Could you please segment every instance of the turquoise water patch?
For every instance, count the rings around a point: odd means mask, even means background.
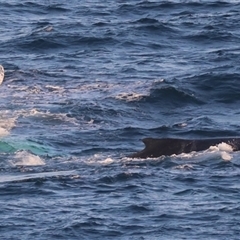
[[[7,153],[11,153],[16,151],[16,149],[11,145],[3,141],[0,141],[0,152]]]
[[[15,139],[11,138],[9,139],[5,139],[4,141],[0,141],[0,153],[13,153],[17,151],[23,150],[28,151],[36,155],[42,156],[45,155],[51,156],[55,156],[57,155],[57,151],[48,146],[45,146],[32,141],[27,140]]]

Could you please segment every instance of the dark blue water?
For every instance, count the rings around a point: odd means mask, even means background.
[[[13,1],[1,1],[0,30],[0,63],[5,69],[5,78],[0,88],[0,199],[1,206],[0,239],[238,239],[240,232],[240,183],[240,152],[229,152],[226,146],[211,148],[202,152],[147,159],[132,159],[125,157],[143,148],[142,137],[171,137],[192,138],[240,136],[240,29],[240,1],[194,1],[139,1],[135,0],[125,1],[56,1],[52,0],[30,1]]]

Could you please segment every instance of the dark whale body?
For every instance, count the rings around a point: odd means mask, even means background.
[[[232,147],[233,151],[237,151],[240,150],[240,138],[221,138],[203,139],[197,140],[185,139],[165,138],[161,139],[153,138],[146,138],[142,140],[145,145],[145,148],[141,151],[133,154],[127,157],[134,158],[154,158],[159,157],[163,155],[169,156],[174,154],[189,153],[193,151],[202,151],[207,149],[211,146],[215,146],[216,145],[224,142]]]

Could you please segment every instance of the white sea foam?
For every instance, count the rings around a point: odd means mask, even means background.
[[[0,65],[0,86],[2,84],[4,77],[4,69],[2,65]]]
[[[63,92],[65,89],[63,87],[50,85],[47,85],[44,87],[51,91]]]
[[[40,157],[26,151],[20,151],[18,152],[17,152],[13,160],[11,160],[11,164],[14,166],[38,166],[45,165],[45,163]]]
[[[128,102],[138,101],[145,97],[149,96],[151,92],[151,89],[155,89],[157,84],[158,85],[163,83],[166,81],[163,79],[155,79],[157,80],[149,81],[135,81],[131,82],[126,85],[122,85],[117,89],[116,89],[114,98],[120,100],[122,100]]]
[[[113,164],[111,163],[118,161],[116,160],[117,161],[114,160],[110,157],[103,156],[102,154],[94,154],[93,156],[86,160],[84,160],[86,164],[91,165],[108,165]]]
[[[174,154],[171,155],[171,157],[177,157],[190,159],[198,155],[200,153],[198,153],[194,151],[193,151],[189,153]]]
[[[145,96],[147,95],[136,93],[119,93],[115,98],[120,100],[124,100],[128,102],[137,101],[141,100],[144,96]]]
[[[68,117],[67,114],[61,113],[53,113],[46,111],[48,112],[44,112],[37,110],[39,109],[31,109],[30,111],[26,112],[25,111],[22,115],[26,117],[30,116],[31,117],[37,117],[45,119],[49,121],[58,121],[64,123],[70,123],[77,126],[79,125],[76,119],[72,117]]]
[[[143,162],[157,160],[155,161],[160,161],[165,160],[167,156],[163,155],[162,156],[155,158],[150,157],[146,158],[135,158],[127,157],[123,157],[121,160],[125,162]]]
[[[115,161],[111,158],[107,158],[104,160],[98,161],[98,163],[100,163],[102,165],[108,165],[113,163]]]
[[[189,164],[182,164],[184,165],[180,165],[173,167],[173,169],[184,170],[192,170],[193,169],[193,165]]]
[[[106,82],[97,81],[93,83],[86,82],[88,83],[84,83],[84,82],[80,85],[70,90],[73,92],[87,92],[98,91],[100,90],[105,92],[109,90],[113,91],[115,89],[120,89],[120,85],[116,84],[114,84]]]
[[[0,124],[0,137],[4,137],[8,135],[9,135],[10,131],[14,126],[15,128],[15,125],[16,117],[14,117],[11,115],[13,114],[8,111],[0,111],[0,117],[1,115]]]
[[[8,135],[9,133],[10,132],[5,129],[1,127],[0,128],[0,137],[4,137]]]

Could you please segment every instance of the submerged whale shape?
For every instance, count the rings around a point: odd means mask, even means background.
[[[222,138],[202,139],[198,140],[186,139],[164,138],[162,139],[152,138],[146,138],[142,140],[145,145],[145,148],[141,151],[133,154],[127,157],[134,158],[154,158],[162,156],[162,155],[169,156],[174,154],[189,153],[193,151],[202,151],[208,149],[209,147],[217,145],[221,143],[225,143],[231,146],[234,152],[240,150],[240,138],[236,137],[238,138]]]

